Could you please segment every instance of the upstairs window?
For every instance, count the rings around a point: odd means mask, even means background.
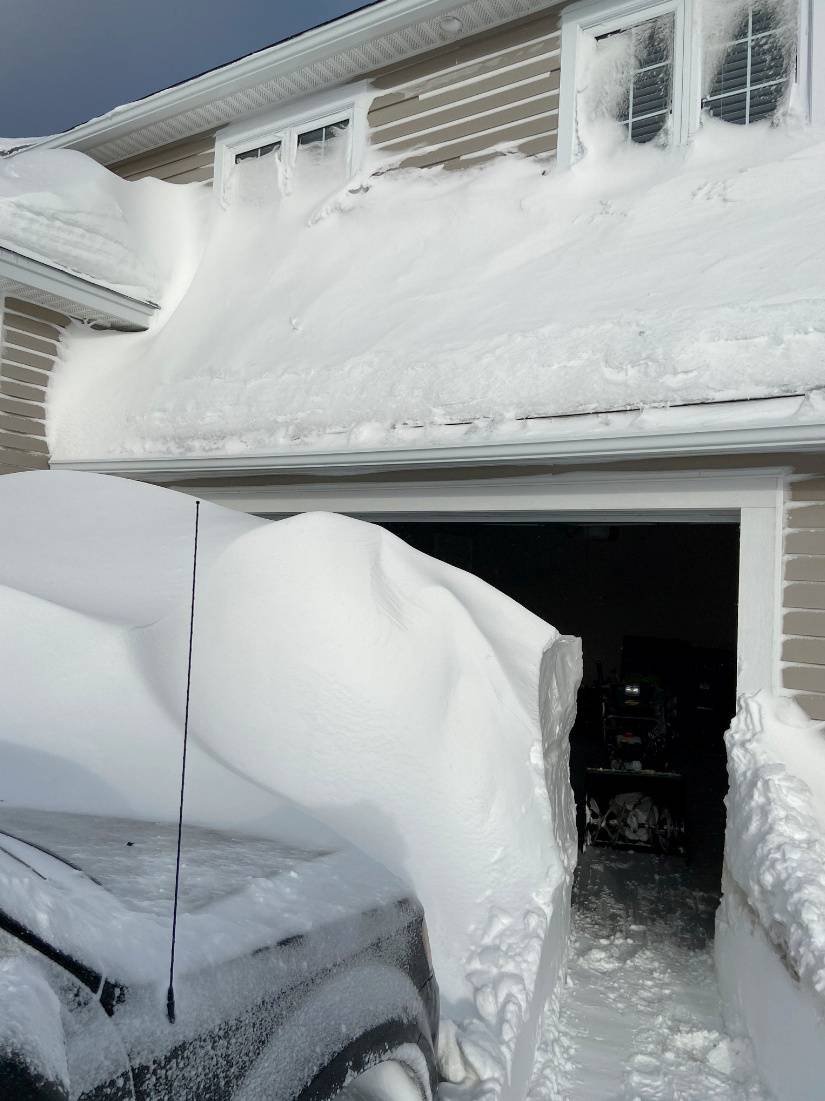
[[[612,114],[626,131],[627,139],[639,143],[646,143],[657,139],[667,131],[672,105],[673,69],[673,39],[674,19],[672,13],[630,27],[596,37],[597,70],[599,53],[611,52],[615,71],[608,77],[615,82],[616,100]]]
[[[310,188],[313,193],[329,193],[347,181],[356,169],[361,146],[364,140],[363,125],[354,99],[336,106],[327,96],[320,104],[317,96],[311,103],[319,103],[319,110],[314,112],[307,107],[300,115],[234,125],[221,132],[216,139],[216,191],[224,206],[234,193],[257,200],[276,189],[283,194],[298,193]]]
[[[785,3],[750,3],[737,16],[728,30],[723,32],[721,41],[712,43],[706,51],[705,67],[711,81],[709,91],[702,104],[709,114],[724,121],[744,125],[773,116],[784,102],[791,75],[796,32],[791,24],[792,12]]]

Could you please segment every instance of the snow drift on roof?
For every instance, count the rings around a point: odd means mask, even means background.
[[[573,171],[543,173],[540,162],[508,156],[471,172],[408,171],[369,177],[365,188],[325,198],[321,180],[281,198],[266,159],[239,165],[233,202],[216,217],[188,293],[147,335],[76,335],[52,387],[48,424],[53,456],[60,459],[259,453],[288,448],[344,450],[410,444],[409,426],[422,426],[416,442],[434,442],[447,423],[466,422],[477,443],[522,418],[800,393],[825,385],[825,142],[811,131],[756,125],[746,130],[710,120],[687,151],[623,146],[589,154]]]
[[[0,159],[0,245],[140,299],[152,299],[157,293],[157,279],[135,226],[128,221],[132,195],[125,183],[89,158],[77,152],[28,150]]]

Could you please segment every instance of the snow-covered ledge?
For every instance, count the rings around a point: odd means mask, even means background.
[[[717,969],[730,1027],[750,1036],[761,1075],[778,1101],[808,1101],[821,1095],[825,1072],[825,728],[807,719],[790,699],[775,699],[763,693],[744,699],[727,737],[730,783],[722,901],[717,917],[715,949]]]

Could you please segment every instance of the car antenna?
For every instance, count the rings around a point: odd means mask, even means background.
[[[185,780],[187,757],[193,638],[196,584],[200,500],[196,500],[195,511],[194,540],[187,668],[183,744],[181,769],[176,858],[169,978],[169,984],[167,992],[167,1014],[170,1024],[175,1022],[174,974],[176,934],[179,894]]]

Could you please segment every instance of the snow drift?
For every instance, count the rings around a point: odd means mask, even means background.
[[[202,257],[183,299],[169,300],[150,332],[135,335],[72,333],[49,394],[48,429],[53,456],[60,460],[414,446],[443,442],[450,424],[449,442],[507,440],[531,417],[806,393],[825,386],[825,280],[820,259],[825,235],[825,143],[818,132],[759,124],[743,129],[708,119],[691,147],[669,151],[648,147],[597,148],[569,172],[514,155],[465,172],[407,170],[363,177],[333,196],[324,177],[281,196],[274,165],[250,160],[237,166],[238,184],[227,210],[214,203]],[[211,197],[201,186],[158,185],[177,203],[183,191],[194,212]]]
[[[541,1012],[558,974],[566,940],[575,837],[566,745],[580,672],[580,646],[473,576],[426,557],[378,527],[337,516],[310,514],[272,523],[202,504],[190,726],[192,743],[186,804],[189,821],[274,836],[298,845],[322,846],[332,831],[353,841],[412,885],[426,907],[438,977],[449,1016],[471,1022],[457,1033],[447,1029],[445,1056],[454,1077],[476,1076],[517,1094],[525,1087]],[[193,498],[150,486],[89,475],[50,472],[7,476],[0,484],[0,691],[4,700],[0,800],[19,805],[167,820],[176,816],[195,508]]]
[[[825,728],[807,718],[795,702],[761,693],[744,700],[727,736],[730,784],[727,805],[723,899],[717,916],[716,963],[732,1026],[750,1034],[761,1074],[779,1101],[805,1101],[820,1094],[825,1072]]]

